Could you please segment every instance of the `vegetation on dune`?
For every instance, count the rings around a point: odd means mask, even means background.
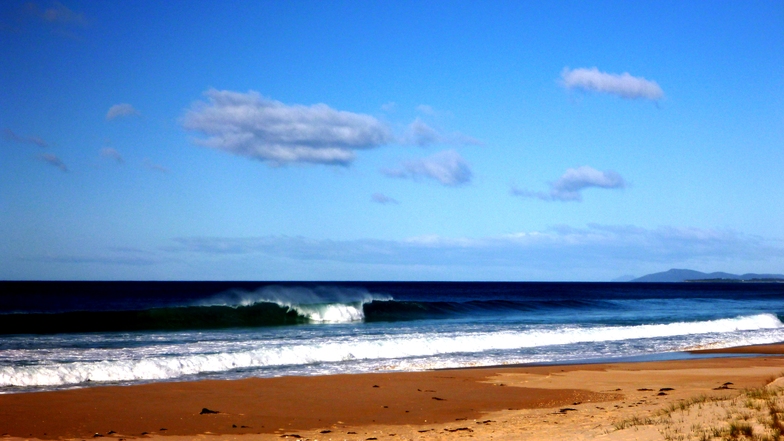
[[[615,430],[632,429],[641,426],[655,426],[666,441],[784,441],[784,389],[774,384],[775,378],[770,378],[767,385],[759,388],[744,390],[732,397],[720,397],[703,395],[675,402],[647,417],[636,416],[618,421],[612,425]],[[784,377],[784,372],[779,376]]]

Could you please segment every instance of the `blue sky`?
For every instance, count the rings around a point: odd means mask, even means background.
[[[233,280],[606,280],[680,267],[708,271],[784,273],[784,1],[716,2],[190,2],[24,2],[11,0],[0,4],[0,279]]]

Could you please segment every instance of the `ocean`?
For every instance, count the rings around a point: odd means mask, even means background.
[[[333,282],[315,283],[223,282],[0,282],[0,394],[149,382],[421,370],[519,364],[686,358],[686,350],[779,342],[784,340],[784,283],[559,283]]]

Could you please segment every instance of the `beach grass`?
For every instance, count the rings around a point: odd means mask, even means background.
[[[728,440],[771,441],[784,440],[784,388],[776,384],[779,379],[784,378],[784,372],[776,376],[768,377],[764,386],[742,390],[735,395],[728,397],[701,395],[672,402],[657,411],[651,416],[635,415],[613,423],[613,430],[622,431],[641,426],[651,426],[656,428],[664,441],[721,441]]]

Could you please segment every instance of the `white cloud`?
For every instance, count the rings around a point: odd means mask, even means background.
[[[124,159],[120,153],[116,149],[112,148],[103,148],[100,153],[102,157],[114,160],[120,164],[124,164]]]
[[[303,105],[289,105],[262,97],[256,92],[242,93],[210,89],[206,92],[207,102],[197,102],[187,112],[181,124],[187,129],[205,134],[208,138],[197,140],[199,144],[249,158],[268,162],[273,165],[292,163],[313,163],[347,165],[355,159],[355,150],[373,148],[389,143],[393,138],[387,126],[372,116],[333,109],[325,104]]]
[[[141,114],[130,104],[122,103],[111,106],[106,115],[106,120],[112,120],[120,117],[133,116],[140,116]]]
[[[446,186],[455,186],[468,183],[472,177],[472,173],[469,165],[458,153],[453,150],[445,150],[428,157],[404,162],[400,168],[382,170],[382,173],[390,177],[419,179],[424,177],[434,179]]]
[[[663,97],[663,92],[661,88],[656,82],[640,77],[633,76],[628,73],[619,74],[612,74],[599,71],[596,67],[591,68],[564,69],[561,74],[563,85],[569,89],[579,89],[612,94],[629,99],[643,98],[656,101]]]
[[[617,172],[611,171],[600,171],[588,166],[580,166],[582,167],[568,169],[558,180],[550,184],[550,192],[539,192],[520,189],[513,187],[511,191],[513,195],[524,197],[532,197],[548,201],[582,201],[582,196],[581,191],[590,187],[610,189],[619,189],[627,187],[625,180]]]
[[[56,167],[64,172],[68,172],[68,169],[64,163],[56,156],[52,154],[43,154],[39,156],[41,160],[51,165]]]
[[[21,136],[6,127],[3,131],[3,138],[9,141],[25,144],[34,144],[40,147],[48,147],[48,143],[39,137],[35,136]]]
[[[400,204],[398,203],[400,202],[395,199],[381,193],[375,193],[371,195],[371,200],[374,202],[382,204]]]

